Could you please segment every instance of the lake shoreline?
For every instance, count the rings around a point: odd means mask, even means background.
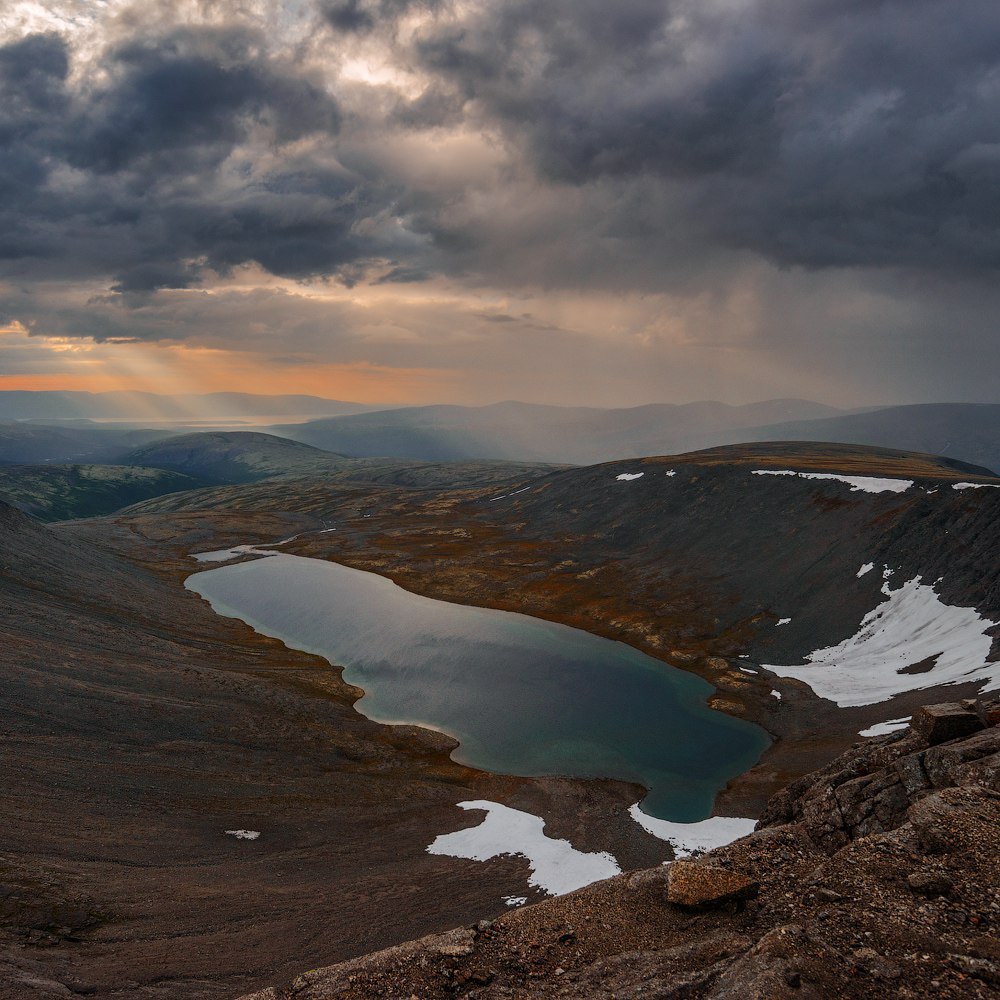
[[[374,722],[424,726],[458,740],[456,762],[476,769],[524,777],[615,778],[639,782],[651,791],[644,799],[644,810],[650,817],[694,822],[706,818],[721,788],[749,768],[727,761],[758,760],[767,736],[707,707],[709,687],[682,670],[668,668],[629,645],[524,614],[436,600],[396,586],[389,578],[348,567],[335,561],[296,556],[264,544],[192,555],[209,567],[187,578],[184,586],[205,598],[219,614],[241,620],[257,631],[344,668],[344,680],[365,693],[355,707]],[[687,784],[695,794],[710,759],[728,770],[700,808],[676,797]],[[444,664],[456,657],[459,667],[447,674]],[[661,775],[658,760],[669,761],[670,772]],[[375,673],[360,665],[375,658]],[[479,668],[471,673],[465,665],[473,660]],[[387,647],[373,654],[373,643]]]

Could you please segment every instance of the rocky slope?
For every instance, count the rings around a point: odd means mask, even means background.
[[[753,835],[698,858],[623,876],[498,918],[303,974],[288,986],[260,990],[242,1000],[361,1000],[466,997],[482,1000],[551,996],[629,1000],[652,997],[715,1000],[781,1000],[785,998],[844,998],[991,997],[1000,985],[1000,949],[995,931],[1000,920],[1000,875],[995,862],[1000,811],[1000,705],[932,706],[915,714],[913,729],[863,742],[819,772],[804,778],[772,800]]]

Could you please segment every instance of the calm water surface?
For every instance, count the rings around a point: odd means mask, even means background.
[[[245,621],[257,631],[343,666],[345,680],[366,690],[356,707],[373,721],[423,725],[453,735],[462,745],[451,755],[458,761],[488,771],[528,776],[557,775],[616,778],[641,783],[649,790],[642,810],[659,818],[691,823],[708,815],[715,794],[728,780],[751,767],[770,742],[764,729],[707,708],[710,684],[625,645],[583,631],[518,614],[453,604],[411,594],[384,577],[321,560],[278,554],[255,560],[191,575],[185,585],[208,600],[216,613]]]

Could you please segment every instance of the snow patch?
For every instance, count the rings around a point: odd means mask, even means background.
[[[755,675],[759,672],[755,670],[744,666],[739,666],[738,669],[742,672]]]
[[[525,905],[529,899],[525,896],[515,896],[511,895],[502,897],[502,901],[509,907],[516,907]]]
[[[786,625],[788,624],[793,620],[790,618],[780,618],[776,623],[776,627]]]
[[[1000,488],[997,484],[976,483],[966,482],[962,482],[951,485],[953,490],[959,490],[987,488]]]
[[[530,485],[523,488],[497,497],[491,498],[489,502],[494,502],[508,497],[517,495],[531,489]]]
[[[753,832],[757,821],[753,819],[726,817],[711,817],[695,823],[681,823],[654,818],[643,813],[637,802],[629,810],[631,817],[650,834],[671,844],[677,857],[687,857],[694,853],[700,853],[724,846]]]
[[[225,834],[235,837],[237,839],[254,841],[260,837],[260,832],[252,830],[239,829],[237,830],[226,830]]]
[[[789,470],[753,470],[752,475],[796,476],[800,478],[814,480],[836,480],[850,485],[852,492],[860,491],[870,493],[892,492],[897,493],[904,492],[913,485],[913,480],[907,480],[856,476],[849,476],[825,473],[812,473],[796,472]]]
[[[885,735],[908,727],[910,721],[910,717],[907,717],[878,723],[866,729],[860,731],[858,735],[865,737],[871,737]]]
[[[770,691],[770,695],[780,701],[782,697],[781,693],[778,691],[773,689]]]
[[[623,473],[616,476],[616,481],[631,481],[642,477],[645,473],[639,472],[641,473]]]
[[[856,575],[857,578],[860,578],[864,576],[874,568],[874,564],[870,562],[863,565],[858,571]]]
[[[484,861],[503,855],[521,855],[527,859],[532,870],[528,883],[554,895],[561,895],[621,873],[621,869],[614,857],[606,852],[586,853],[574,849],[568,841],[550,838],[544,835],[544,821],[539,817],[487,800],[458,802],[459,807],[466,810],[483,810],[488,814],[479,826],[438,836],[427,849],[428,853]]]
[[[892,591],[886,581],[881,588],[886,600],[864,616],[858,632],[835,646],[811,652],[803,665],[763,665],[776,674],[806,682],[818,696],[834,701],[841,707],[867,705],[886,701],[898,694],[946,684],[985,681],[991,691],[1000,683],[1000,663],[987,663],[993,639],[985,633],[998,624],[979,615],[973,608],[944,605],[932,587],[922,583],[919,575]],[[927,661],[935,661],[927,672],[905,673],[906,668]]]
[[[676,471],[674,470],[669,470],[663,474],[667,477],[672,477],[676,476]]]

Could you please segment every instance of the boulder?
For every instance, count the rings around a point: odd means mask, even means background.
[[[984,728],[984,724],[974,709],[957,702],[953,702],[919,707],[913,715],[910,724],[912,730],[920,735],[931,746],[952,740],[966,737]]]
[[[667,897],[668,903],[687,908],[709,908],[749,898],[757,894],[759,885],[756,881],[740,873],[716,866],[681,860],[670,865]]]

